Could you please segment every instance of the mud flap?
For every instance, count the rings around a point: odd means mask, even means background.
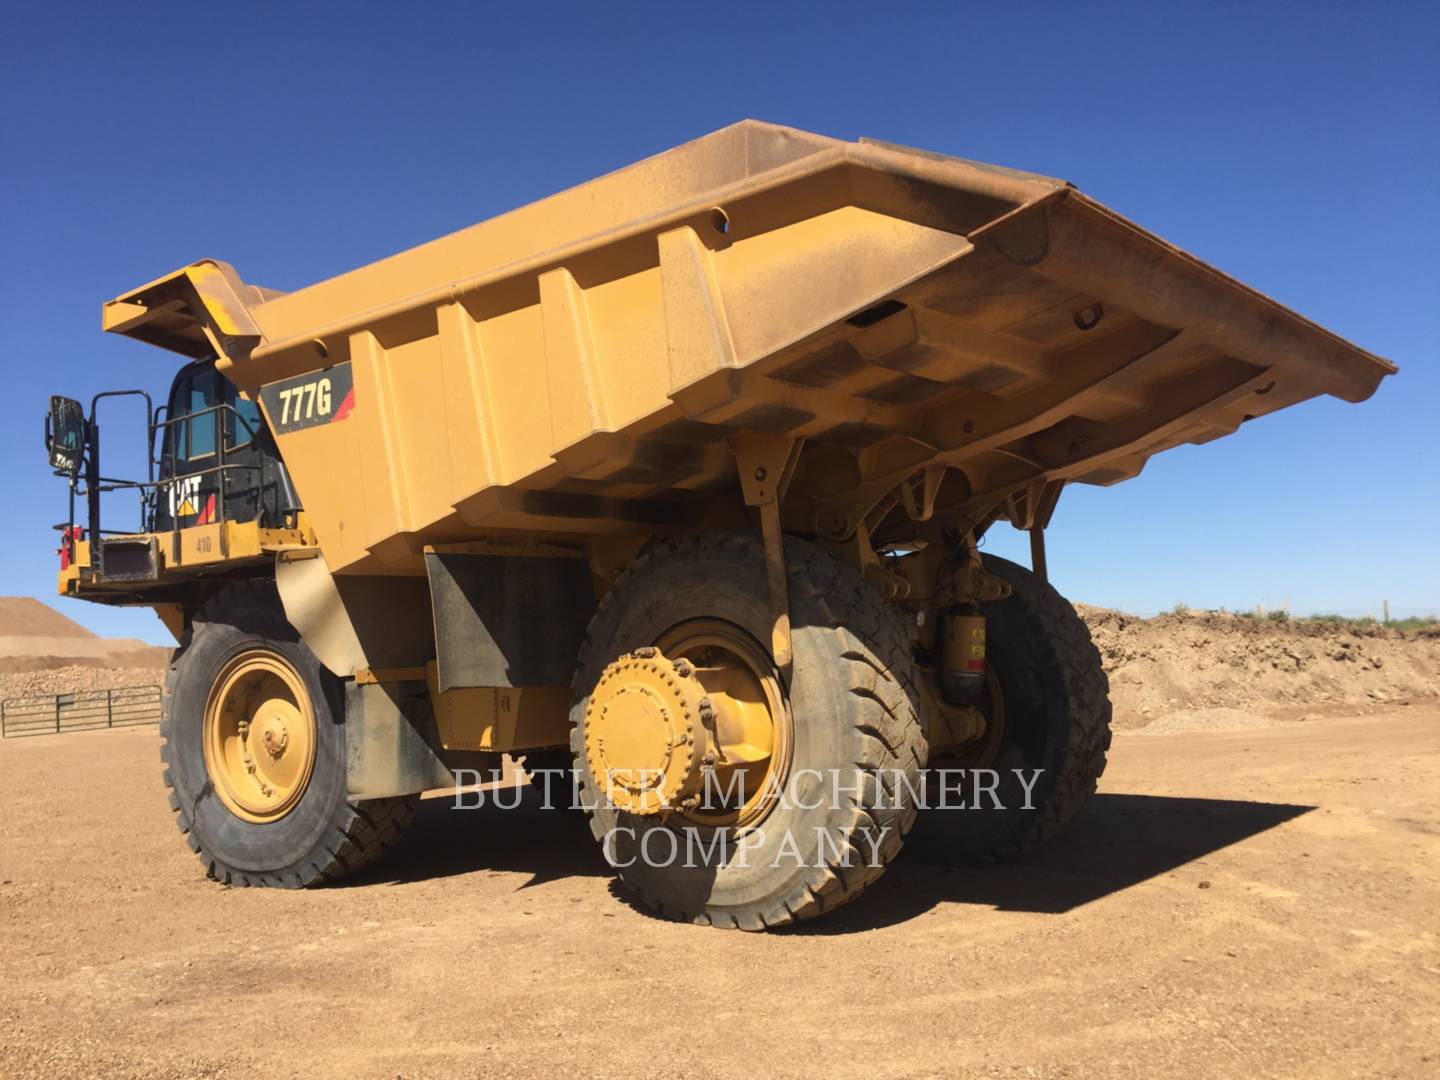
[[[425,557],[434,627],[439,692],[468,687],[501,688],[568,685],[595,603],[589,564],[580,554],[507,556],[449,551],[427,551]]]
[[[427,701],[427,689],[423,681],[382,684],[347,682],[345,691],[346,767],[347,794],[353,799],[369,799],[407,795],[454,785],[454,777],[434,748],[433,722]]]

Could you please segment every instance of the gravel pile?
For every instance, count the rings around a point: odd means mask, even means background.
[[[108,668],[77,666],[67,666],[36,671],[13,673],[0,673],[0,700],[36,696],[44,696],[100,689],[158,685],[163,684],[166,669],[153,667],[133,668],[124,667]]]

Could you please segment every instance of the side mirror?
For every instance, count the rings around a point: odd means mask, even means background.
[[[52,395],[45,425],[45,441],[50,463],[55,471],[72,477],[78,472],[84,454],[87,427],[83,407],[78,400]]]

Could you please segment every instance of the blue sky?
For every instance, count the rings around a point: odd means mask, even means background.
[[[1153,460],[1141,477],[1115,488],[1067,490],[1049,537],[1052,578],[1072,598],[1146,613],[1175,605],[1344,610],[1440,610],[1437,422],[1440,418],[1440,7],[1418,4],[743,4],[260,4],[243,7],[150,4],[140,16],[108,4],[8,5],[0,48],[0,364],[4,372],[0,454],[7,476],[0,592],[53,599],[55,523],[64,513],[64,486],[44,465],[39,423],[50,392],[86,398],[109,386],[165,390],[176,363],[168,354],[98,331],[103,300],[201,256],[226,259],[251,281],[290,290],[482,219],[750,115],[848,138],[865,135],[1064,177],[1134,220],[1403,368],[1361,407],[1326,399],[1281,412],[1209,446],[1181,448]],[[165,638],[150,614],[54,600],[65,613],[104,633]],[[1020,553],[1022,537],[999,529],[989,549]],[[127,439],[118,420],[105,429],[111,447]]]

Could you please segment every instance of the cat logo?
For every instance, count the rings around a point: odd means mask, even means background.
[[[167,502],[171,518],[176,520],[195,516],[198,512],[197,507],[201,477],[197,474],[178,478],[167,487]]]

